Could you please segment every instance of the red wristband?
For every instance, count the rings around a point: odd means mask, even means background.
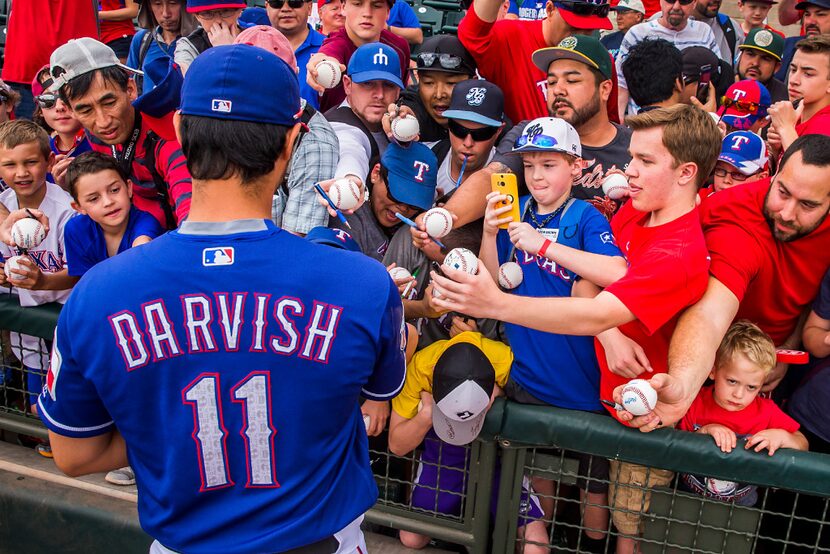
[[[547,239],[546,238],[542,245],[537,254],[544,257],[547,249],[550,245],[551,244],[551,240]]]

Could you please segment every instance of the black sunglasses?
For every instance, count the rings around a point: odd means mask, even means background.
[[[48,93],[44,93],[35,97],[35,100],[39,106],[43,109],[49,109],[54,108],[58,99],[59,98],[57,94]]]
[[[306,0],[287,0],[288,6],[293,9],[298,9],[302,7],[306,4]],[[274,9],[281,9],[286,2],[286,0],[267,0],[267,4]]]
[[[568,11],[580,16],[587,16],[594,15],[600,17],[607,17],[610,11],[610,4],[600,4],[600,5],[587,2],[569,1],[562,0],[564,1],[555,1],[555,6],[564,8]],[[690,2],[695,0],[687,0]]]
[[[500,127],[493,127],[489,126],[478,129],[470,129],[451,119],[448,119],[448,128],[450,133],[463,140],[470,136],[473,140],[477,142],[489,140],[499,132]]]
[[[436,60],[442,69],[457,69],[463,62],[462,57],[447,53],[423,52],[417,55],[418,59],[424,64],[418,68],[425,68],[434,67]]]

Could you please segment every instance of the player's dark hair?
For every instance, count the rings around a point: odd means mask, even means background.
[[[650,106],[669,99],[673,94],[677,80],[682,78],[682,69],[683,65],[681,53],[673,44],[663,39],[645,39],[632,47],[627,58],[622,62],[622,70],[631,99],[639,106]]]
[[[830,136],[815,134],[808,134],[800,137],[795,140],[785,152],[779,164],[779,171],[796,152],[801,152],[802,163],[813,166],[824,167],[830,166]]]
[[[112,157],[99,152],[90,151],[82,154],[73,159],[67,168],[64,179],[64,183],[74,200],[78,203],[77,184],[78,180],[84,175],[95,174],[108,170],[115,171],[125,184],[128,178],[121,165]]]
[[[187,160],[187,166],[192,178],[200,180],[218,180],[238,176],[244,185],[273,171],[275,162],[283,150],[290,128],[286,126],[256,122],[224,120],[200,116],[182,115],[180,129],[182,150]]]
[[[87,93],[96,79],[96,76],[100,74],[105,84],[117,88],[122,91],[126,91],[131,76],[123,69],[117,66],[110,66],[79,75],[72,79],[59,89],[59,94],[61,99],[66,105],[71,107],[71,100],[79,98]]]

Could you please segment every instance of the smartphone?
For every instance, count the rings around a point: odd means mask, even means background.
[[[491,187],[493,191],[503,194],[507,196],[507,200],[499,203],[498,207],[509,205],[511,206],[511,211],[501,216],[509,215],[516,223],[521,220],[518,191],[518,187],[516,175],[509,173],[497,173],[491,175]],[[507,229],[508,224],[500,225],[500,229]]]
[[[696,91],[696,97],[701,103],[705,104],[708,99],[709,91],[709,85],[711,81],[712,69],[711,64],[706,64],[701,66],[699,79]]]

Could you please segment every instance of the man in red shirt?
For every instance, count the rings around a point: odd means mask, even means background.
[[[306,80],[312,88],[322,94],[320,101],[320,111],[325,112],[340,105],[346,97],[342,81],[335,88],[325,89],[316,82],[316,65],[324,59],[329,59],[341,65],[341,69],[344,73],[352,55],[361,45],[377,42],[385,43],[395,49],[399,58],[404,86],[408,83],[410,53],[409,43],[403,38],[386,29],[386,23],[391,7],[396,0],[354,0],[346,3],[343,9],[345,17],[345,27],[330,34],[325,40],[317,53],[310,57],[307,67]]]
[[[458,38],[475,59],[481,76],[496,84],[504,91],[506,100],[505,113],[513,121],[529,120],[547,115],[546,94],[547,73],[532,62],[531,55],[537,50],[558,45],[565,37],[578,33],[589,34],[596,29],[612,29],[608,16],[610,6],[607,0],[548,2],[546,6],[546,18],[537,21],[514,20],[495,21],[503,1],[499,0],[474,0],[473,4],[459,25]],[[610,114],[612,120],[618,120],[615,108]]]
[[[788,87],[789,101],[783,101],[773,104],[768,111],[772,127],[769,132],[768,140],[772,154],[776,157],[786,150],[800,136],[808,134],[819,134],[830,135],[830,35],[814,35],[799,42],[789,70]],[[800,99],[798,107],[794,108],[792,103]]]
[[[770,336],[778,347],[797,348],[800,342],[800,317],[818,293],[822,277],[830,265],[830,220],[826,220],[830,207],[830,137],[822,135],[807,135],[798,138],[782,158],[779,171],[772,180],[764,180],[719,192],[708,199],[702,209],[702,223],[711,257],[710,277],[706,293],[701,300],[681,317],[669,351],[669,373],[655,377],[650,381],[658,392],[658,401],[654,411],[647,415],[631,419],[631,425],[648,432],[661,425],[671,425],[683,416],[711,370],[717,346],[733,319],[747,319],[755,323]],[[766,380],[765,389],[773,389],[785,375],[788,366],[779,363]]]

